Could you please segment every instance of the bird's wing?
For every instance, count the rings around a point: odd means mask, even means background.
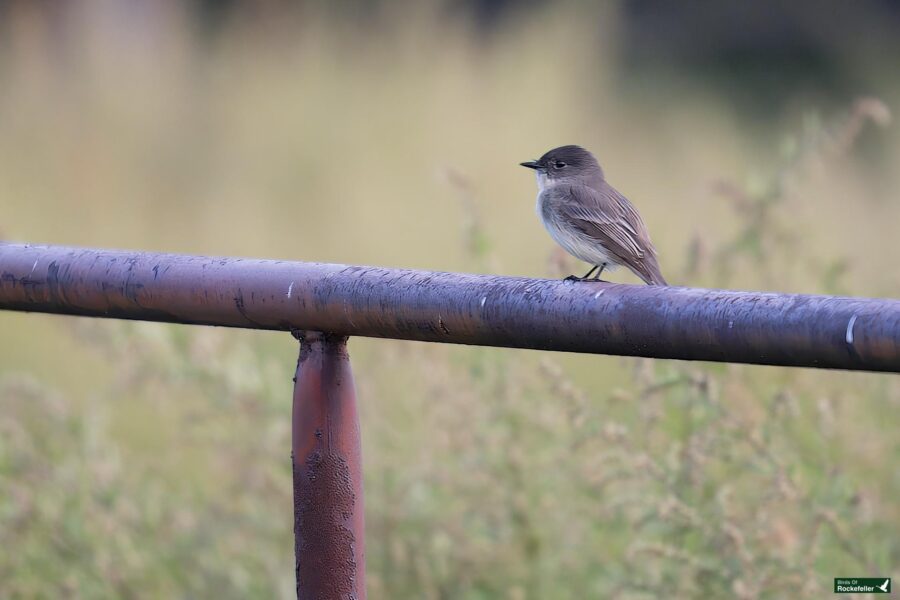
[[[598,189],[579,185],[570,186],[565,195],[571,201],[558,203],[555,208],[586,235],[598,240],[606,249],[648,283],[666,284],[660,273],[655,251],[646,228],[641,218],[628,200],[607,183]]]

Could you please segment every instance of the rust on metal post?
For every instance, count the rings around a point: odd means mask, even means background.
[[[294,494],[295,569],[298,600],[365,600],[364,512],[361,461],[361,442],[354,386],[347,346],[347,337],[307,331],[293,331],[294,335],[301,343],[294,385],[292,428],[292,455]]]

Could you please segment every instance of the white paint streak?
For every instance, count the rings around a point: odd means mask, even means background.
[[[729,320],[728,327],[730,329],[732,329],[734,325],[734,321],[733,320]]]
[[[39,261],[39,259],[37,259],[34,263],[32,267],[30,275],[31,274],[33,274]]]
[[[487,297],[485,296],[481,299],[480,306],[483,308],[485,305]]]
[[[287,298],[290,299],[291,297],[292,291],[293,285],[294,287],[294,282],[290,282],[292,283],[290,284],[287,292]]]
[[[854,328],[858,315],[854,314],[850,319],[847,326],[846,335],[846,343],[852,345],[854,341]]]
[[[604,294],[605,290],[601,290],[596,293],[593,296],[594,299],[598,299],[600,296]]]

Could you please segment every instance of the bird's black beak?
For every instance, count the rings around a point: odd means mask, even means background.
[[[528,161],[520,163],[521,166],[536,170],[537,169],[541,168],[540,162],[536,161]]]

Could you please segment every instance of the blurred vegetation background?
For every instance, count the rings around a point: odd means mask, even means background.
[[[745,3],[424,1],[263,2],[11,1],[0,2],[0,238],[33,242],[558,277],[583,268],[556,250],[533,213],[535,181],[516,164],[559,144],[578,143],[596,152],[611,181],[637,204],[660,251],[663,271],[673,284],[887,297],[900,295],[896,240],[900,224],[900,128],[890,124],[900,102],[900,8],[895,1]],[[889,576],[900,572],[900,381],[891,376],[556,354],[353,339],[351,345],[361,410],[366,481],[368,580],[370,598],[769,598],[830,596],[834,576]],[[294,592],[288,412],[297,343],[286,335],[1,313],[0,338],[0,598],[290,598]]]

